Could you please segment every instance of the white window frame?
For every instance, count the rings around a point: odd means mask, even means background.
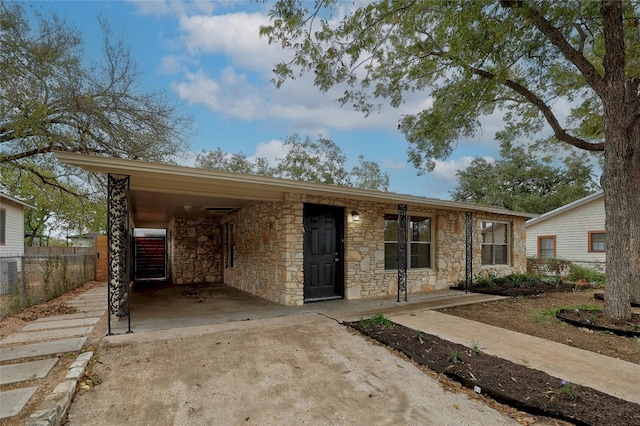
[[[511,223],[506,221],[486,220],[481,220],[480,223],[481,245],[481,266],[508,266],[512,263],[510,261],[511,255]],[[506,262],[504,263],[496,263],[496,250],[492,249],[492,256],[491,263],[485,263],[484,256],[484,248],[490,245],[493,249],[496,246],[506,246],[506,256],[505,254]],[[497,224],[506,226],[506,243],[495,243],[495,225]],[[485,242],[484,240],[485,230],[491,228],[491,242]]]
[[[408,214],[407,227],[406,231],[407,235],[407,269],[412,270],[420,270],[433,269],[434,259],[434,244],[433,239],[434,219],[431,215],[418,213],[416,214]],[[412,244],[423,244],[429,246],[429,266],[425,267],[411,267],[411,252]],[[414,218],[416,219],[429,220],[429,241],[411,241],[411,225]],[[388,240],[384,239],[384,250],[385,254],[384,258],[384,267],[385,271],[397,270],[397,260],[395,261],[396,266],[391,268],[387,268],[387,244],[394,244],[397,246],[399,240]],[[398,221],[397,214],[389,213],[384,214],[384,223],[388,220]],[[387,216],[393,216],[393,219],[387,219]]]

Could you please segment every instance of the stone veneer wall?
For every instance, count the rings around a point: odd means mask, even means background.
[[[348,228],[351,232],[347,236],[346,240],[349,246],[348,255],[348,279],[349,295],[358,298],[380,297],[397,294],[397,270],[384,270],[384,215],[397,213],[397,204],[380,204],[360,203],[356,208],[360,214],[360,223],[350,222]],[[447,287],[449,280],[460,275],[460,270],[464,276],[464,233],[459,234],[455,223],[459,215],[426,208],[408,206],[408,215],[419,215],[432,218],[432,235],[433,267],[426,269],[408,269],[407,280],[409,294],[424,292]]]
[[[480,273],[485,273],[491,271],[501,275],[507,275],[511,273],[526,273],[526,228],[525,230],[526,219],[521,217],[515,217],[503,215],[492,215],[475,213],[474,216],[473,241],[474,262],[473,266],[474,276]],[[511,265],[481,265],[481,246],[482,238],[480,224],[483,220],[490,222],[495,221],[506,222],[510,223],[510,237],[511,241],[510,250]]]
[[[220,225],[220,220],[213,217],[202,219],[183,217],[174,217],[170,224],[169,231],[169,246],[171,262],[170,275],[174,283],[179,284],[210,282],[219,282],[222,278],[222,243]]]
[[[303,196],[300,201],[311,203],[339,206],[344,206],[347,213],[345,224],[345,299],[355,299],[387,296],[397,294],[397,270],[384,270],[384,213],[397,213],[397,204],[365,202],[344,199]],[[408,270],[407,281],[409,294],[447,288],[465,278],[465,268],[466,216],[465,212],[419,207],[408,205],[408,214],[431,217],[433,221],[432,235],[434,255],[432,268]],[[473,265],[474,274],[486,270],[492,270],[502,275],[526,270],[526,248],[525,219],[511,216],[485,214],[481,216],[476,213],[473,217],[473,240],[474,244]],[[511,223],[511,266],[481,266],[480,220],[489,221],[505,221]],[[349,213],[353,210],[359,211],[360,221],[354,223]]]
[[[303,253],[303,204],[294,202],[253,202],[224,219],[225,225],[233,224],[235,245],[234,250],[234,266],[225,268],[225,283],[250,293],[284,305],[301,305],[303,301],[303,275],[302,271]]]
[[[235,241],[234,268],[225,268],[224,279],[227,284],[275,302],[287,305],[299,305],[303,303],[303,285],[304,281],[303,262],[303,209],[304,203],[311,203],[345,207],[345,299],[368,298],[395,295],[397,291],[397,270],[384,270],[384,213],[397,213],[397,204],[366,202],[335,198],[327,198],[305,195],[291,195],[283,202],[254,202],[224,219],[224,223],[234,223]],[[447,288],[465,278],[465,212],[415,207],[408,205],[408,215],[421,215],[433,218],[432,234],[434,255],[433,268],[408,271],[408,293],[415,293]],[[474,240],[473,275],[491,269],[501,275],[513,272],[524,272],[526,267],[524,218],[498,215],[475,213],[473,217]],[[480,220],[489,221],[506,221],[511,223],[511,265],[503,267],[481,267]],[[358,210],[360,217],[360,222],[352,222],[351,210]]]

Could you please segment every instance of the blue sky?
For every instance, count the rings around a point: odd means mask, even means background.
[[[465,168],[474,156],[496,158],[500,149],[492,136],[502,123],[499,115],[485,118],[483,127],[473,139],[459,141],[453,154],[447,161],[438,162],[434,172],[419,177],[415,168],[407,162],[407,143],[396,127],[403,114],[419,112],[430,101],[427,93],[411,94],[400,108],[386,107],[368,117],[338,103],[339,90],[322,93],[313,85],[310,76],[287,82],[278,90],[271,82],[273,65],[286,57],[286,53],[258,36],[259,26],[270,23],[267,16],[269,3],[246,1],[201,1],[193,2],[155,0],[143,1],[52,1],[31,2],[34,7],[53,11],[79,29],[89,56],[99,48],[102,36],[97,19],[99,12],[106,17],[115,35],[123,38],[131,49],[146,89],[164,91],[183,105],[185,113],[194,116],[197,133],[190,142],[190,151],[214,150],[219,147],[224,151],[232,153],[242,152],[248,156],[264,156],[271,159],[283,156],[282,141],[294,132],[315,139],[320,133],[342,147],[351,167],[361,153],[368,160],[376,161],[390,176],[390,191],[401,193],[446,199],[454,185],[456,169]]]

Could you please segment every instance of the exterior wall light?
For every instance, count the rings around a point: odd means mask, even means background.
[[[352,217],[354,222],[358,222],[360,221],[360,217],[358,211],[354,210],[351,213]]]

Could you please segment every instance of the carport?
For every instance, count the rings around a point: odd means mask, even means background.
[[[383,192],[131,160],[58,152],[59,160],[108,177],[108,279],[110,316],[130,319],[134,231],[141,228],[166,229],[167,278],[172,284],[193,285],[218,282],[279,305],[297,306],[316,301],[372,299],[397,295],[397,300],[406,300],[409,293],[418,294],[446,288],[461,280],[471,281],[472,272],[486,269],[502,273],[524,271],[526,266],[524,222],[533,215],[484,206]],[[499,222],[504,231],[502,245],[504,264],[485,265],[485,248],[494,249],[494,245],[486,245],[486,225]]]

